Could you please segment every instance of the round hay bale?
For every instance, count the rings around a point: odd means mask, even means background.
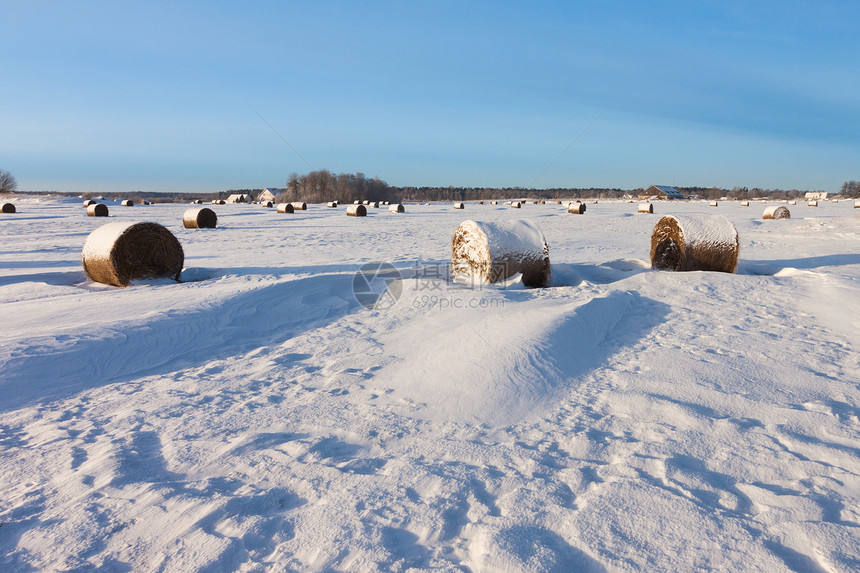
[[[97,203],[92,203],[87,208],[87,215],[93,217],[105,217],[109,216],[109,210],[107,206],[103,204]]]
[[[535,287],[547,286],[550,278],[550,265],[548,245],[540,229],[531,221],[520,220],[501,222],[481,223],[469,220],[460,224],[453,237],[452,246],[452,270],[454,274],[466,275],[479,280],[484,283],[493,283],[522,272],[522,281],[526,286]]]
[[[724,216],[678,216],[668,215],[661,218],[652,231],[650,256],[653,269],[681,271],[716,271],[733,273],[737,265],[739,246],[738,234],[734,225]]]
[[[464,209],[464,203],[460,202],[455,202],[453,206],[454,209]]]
[[[172,233],[160,224],[148,222],[133,223],[127,222],[117,222],[104,225],[93,231],[86,239],[82,253],[82,262],[84,270],[92,281],[124,287],[134,280],[157,278],[171,278],[178,281],[184,264],[184,254],[180,243]]]
[[[328,202],[327,205],[328,208],[335,208],[338,206],[337,202]]]
[[[274,205],[275,204],[271,201],[265,201],[260,203],[266,208],[272,208]]]
[[[711,201],[709,204],[710,207],[716,207],[718,206],[718,202],[716,201]]]
[[[489,204],[492,205],[498,205],[498,201],[493,200],[495,201],[490,201]]]
[[[218,205],[225,205],[227,201],[223,200],[213,200],[212,199],[211,204]]]
[[[307,210],[307,204],[304,202],[293,202],[292,204],[294,211],[305,210]]]
[[[366,205],[360,204],[358,205],[352,205],[348,206],[346,212],[348,216],[361,217],[366,217],[367,213]]]
[[[741,201],[740,204],[740,206],[744,207],[748,207],[749,205],[749,201]]]
[[[83,202],[83,206],[86,208],[89,207],[89,206],[97,203],[98,202],[92,199],[88,199]]]
[[[368,206],[374,208],[379,208],[380,204],[379,202],[370,202]]]
[[[362,202],[362,203],[364,206],[368,206],[370,204],[370,200],[365,200],[363,201]]]
[[[357,205],[361,204],[361,201],[360,200],[356,200],[352,203],[355,205]]]
[[[16,208],[14,204],[10,203],[4,203],[2,206],[2,213],[7,214],[12,214],[16,213]]]
[[[763,213],[763,219],[786,219],[790,218],[790,212],[788,208],[784,206],[780,205],[766,207]]]
[[[853,209],[854,208],[860,208],[860,200],[855,200]]]
[[[134,206],[134,202],[131,200],[122,200],[121,202],[121,206],[130,207]]]
[[[806,204],[810,207],[817,207],[818,205],[818,201],[816,200],[811,200]]]
[[[405,211],[405,207],[401,204],[394,204],[389,206],[389,212],[400,213],[404,213]]]
[[[569,203],[567,209],[568,213],[579,214],[584,214],[586,210],[586,205],[578,201]]]
[[[637,212],[640,213],[653,213],[653,204],[651,203],[640,203],[638,206]]]
[[[217,224],[217,215],[212,209],[205,208],[191,208],[186,210],[183,215],[183,226],[188,229],[211,228],[216,228]]]
[[[516,208],[518,209],[522,207],[521,203],[518,201],[514,201],[510,203],[510,205],[512,208]]]
[[[295,209],[293,203],[281,203],[276,205],[276,209],[278,213],[294,213]]]
[[[796,200],[791,200],[787,203],[790,205],[796,205]]]
[[[192,201],[191,204],[200,205],[198,204],[203,204],[203,201],[200,199],[196,199]]]

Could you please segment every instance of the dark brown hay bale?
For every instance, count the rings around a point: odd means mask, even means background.
[[[277,205],[276,209],[278,213],[294,213],[295,209],[292,203],[282,203]]]
[[[650,257],[653,269],[681,271],[718,271],[732,273],[736,269],[739,250],[739,243],[737,230],[729,220],[722,216],[679,216],[667,215],[659,220],[652,233]]]
[[[510,205],[512,208],[516,208],[518,209],[522,207],[521,203],[518,201],[514,201],[510,203]]]
[[[294,209],[294,211],[303,210],[307,210],[307,204],[304,202],[293,202],[292,205]]]
[[[2,213],[7,214],[12,214],[16,213],[16,208],[14,204],[10,203],[4,203],[2,207]]]
[[[122,201],[121,202],[121,206],[131,207],[134,206],[134,202],[131,200],[124,200]]]
[[[87,207],[87,215],[94,217],[105,217],[109,216],[109,211],[107,206],[103,204],[97,203],[93,203]]]
[[[363,217],[367,215],[367,210],[365,205],[360,204],[358,205],[352,205],[348,206],[346,212],[348,216]]]
[[[389,206],[389,212],[400,213],[404,213],[405,211],[405,207],[401,204],[394,204]]]
[[[464,203],[460,202],[455,202],[453,206],[454,209],[464,209]]]
[[[535,287],[547,286],[550,278],[550,265],[548,245],[540,229],[530,221],[515,221],[484,223],[467,220],[462,223],[455,232],[452,243],[452,270],[455,275],[466,275],[485,283],[493,283],[521,272],[523,282],[526,286]]]
[[[93,204],[95,204],[98,202],[92,199],[88,199],[83,202],[83,206],[86,208]]]
[[[117,222],[103,225],[91,233],[86,240],[82,253],[82,262],[84,270],[92,281],[124,287],[134,280],[157,278],[171,278],[178,281],[184,264],[184,255],[182,247],[174,235],[166,228],[156,223],[147,222],[139,223]]]
[[[765,209],[763,213],[763,219],[786,219],[790,218],[790,212],[788,208],[784,206],[780,205],[776,206],[770,206]]]
[[[573,202],[569,203],[567,209],[568,213],[579,214],[584,214],[586,210],[586,206],[584,203],[578,202]]]
[[[653,213],[653,204],[651,203],[640,203],[638,206],[637,212],[640,213]]]
[[[190,208],[185,211],[183,215],[183,223],[184,227],[189,229],[208,228],[216,228],[217,224],[217,216],[215,212],[208,208]]]

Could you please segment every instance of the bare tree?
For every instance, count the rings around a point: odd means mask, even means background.
[[[10,193],[14,192],[17,188],[17,182],[13,175],[7,171],[3,170],[0,170],[0,194]]]

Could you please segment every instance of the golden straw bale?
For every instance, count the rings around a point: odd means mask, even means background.
[[[736,269],[739,251],[739,241],[736,227],[724,216],[678,216],[668,215],[661,218],[652,231],[650,256],[653,269],[681,271],[718,271],[732,273]]]
[[[202,208],[188,208],[183,214],[183,226],[188,229],[212,228],[216,228],[217,224],[217,215],[213,210],[204,207]]]
[[[122,287],[127,286],[131,280],[158,278],[171,278],[178,281],[184,264],[184,255],[182,247],[176,238],[168,229],[156,223],[144,222],[135,223],[125,222],[117,222],[104,225],[95,230],[87,237],[82,253],[82,265],[89,278],[94,281]]]
[[[550,269],[549,248],[541,231],[533,222],[524,220],[499,222],[478,222],[466,220],[455,231],[452,242],[452,270],[455,275],[465,275],[484,283],[493,283],[510,277],[518,273],[522,273],[522,281],[526,286],[539,287],[547,286],[550,279]]]

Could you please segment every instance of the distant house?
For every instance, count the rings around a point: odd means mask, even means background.
[[[256,200],[259,202],[266,202],[270,201],[274,202],[278,194],[280,194],[281,190],[276,188],[266,188],[257,196]]]
[[[244,194],[230,194],[226,200],[226,203],[248,203],[252,201],[250,195]]]
[[[828,192],[809,192],[805,193],[805,200],[827,200]]]
[[[667,200],[686,199],[683,193],[670,186],[653,185],[639,195],[639,199],[648,199]]]

